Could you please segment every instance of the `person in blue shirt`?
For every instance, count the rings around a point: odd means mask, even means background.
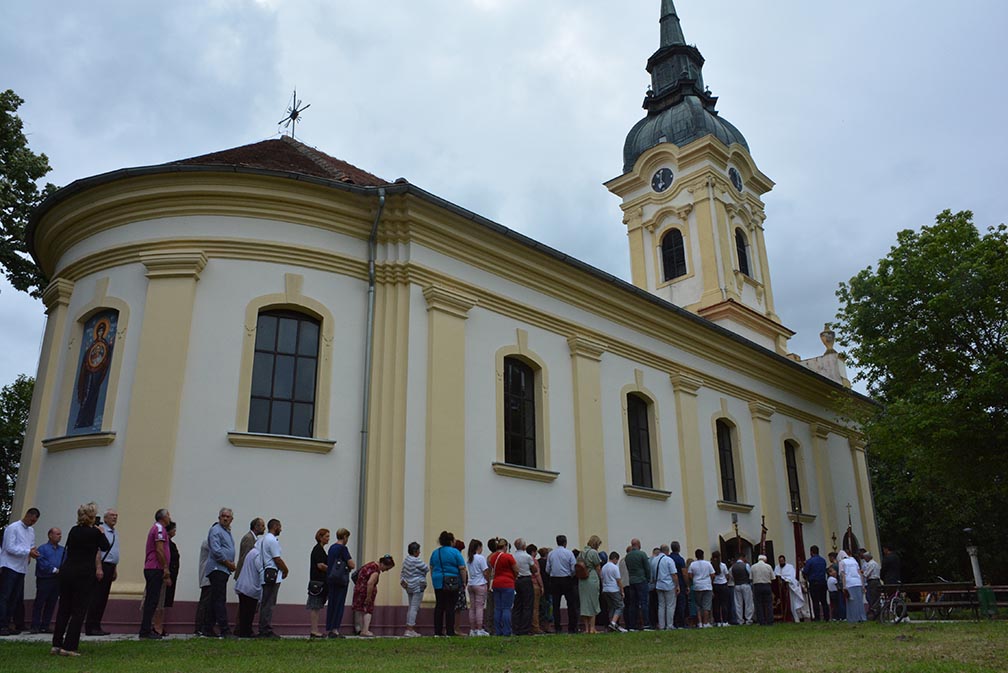
[[[677,573],[679,580],[679,593],[676,603],[674,624],[675,628],[685,628],[689,607],[690,594],[686,576],[686,563],[680,552],[681,547],[679,541],[672,541],[670,544],[671,553],[669,555],[675,563]]]
[[[434,629],[436,636],[444,635],[455,636],[455,607],[459,592],[468,581],[465,559],[454,545],[455,539],[453,533],[443,530],[439,536],[439,547],[432,552],[429,564],[431,571],[432,584],[435,590]]]
[[[65,557],[65,548],[60,545],[62,534],[61,529],[53,527],[48,532],[48,542],[38,548],[39,556],[36,562],[36,597],[34,603],[31,627],[31,633],[50,633],[49,625],[58,600],[59,592],[59,571]]]
[[[230,527],[234,515],[230,508],[222,507],[219,511],[218,522],[212,525],[208,533],[208,544],[209,554],[203,573],[210,580],[211,594],[211,609],[207,611],[203,631],[204,635],[214,635],[214,623],[216,622],[219,637],[229,637],[230,632],[226,604],[226,591],[227,581],[236,568],[235,559],[235,546]]]
[[[829,621],[830,612],[827,603],[827,563],[819,554],[819,547],[813,544],[810,548],[811,556],[803,566],[802,573],[808,583],[812,606],[813,617],[815,621]]]

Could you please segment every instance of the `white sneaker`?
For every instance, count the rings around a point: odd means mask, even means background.
[[[409,638],[416,637],[420,637],[421,634],[413,630],[408,629],[404,632],[403,636]]]

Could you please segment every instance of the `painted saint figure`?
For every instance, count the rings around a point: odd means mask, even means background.
[[[116,312],[105,312],[92,318],[85,330],[85,335],[90,332],[92,339],[82,345],[82,355],[77,377],[76,394],[77,412],[70,430],[99,430],[101,424],[103,403],[107,386],[106,380],[112,357],[115,327]],[[93,321],[93,327],[89,324]]]

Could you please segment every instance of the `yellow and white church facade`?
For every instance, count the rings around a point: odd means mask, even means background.
[[[222,505],[234,509],[236,540],[254,516],[281,519],[284,556],[292,571],[278,597],[300,621],[315,529],[350,528],[352,553],[366,561],[390,552],[398,561],[412,539],[429,555],[442,529],[462,538],[521,537],[547,547],[562,532],[578,547],[593,533],[621,552],[633,536],[649,547],[679,539],[685,552],[757,544],[764,521],[775,551],[795,559],[797,523],[806,543],[828,550],[849,521],[871,548],[878,547],[864,444],[841,410],[871,402],[849,389],[841,357],[832,350],[803,362],[786,349],[791,334],[776,314],[764,237],[764,195],[774,183],[757,168],[742,134],[719,115],[701,76],[702,55],[685,41],[671,0],[663,0],[660,47],[647,63],[653,81],[644,102],[646,115],[627,136],[622,174],[605,185],[622,201],[633,283],[615,278],[401,180],[388,182],[287,137],[167,164],[122,170],[79,180],[51,195],[34,216],[29,234],[33,255],[51,282],[44,293],[47,319],[14,509],[39,506],[50,525],[72,526],[78,503],[118,508],[121,561],[112,596],[133,606],[142,587],[143,546],[155,509],[167,507],[178,524],[183,573],[177,600],[196,601],[196,551]],[[382,581],[378,603],[393,612],[405,601],[396,581]]]

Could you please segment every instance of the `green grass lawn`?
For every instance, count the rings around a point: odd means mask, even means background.
[[[269,673],[319,672],[323,670],[383,672],[430,671],[497,673],[518,673],[526,671],[624,673],[644,671],[703,672],[794,671],[804,673],[838,671],[949,672],[1008,671],[1008,622],[928,623],[900,625],[777,625],[771,628],[747,627],[667,632],[514,638],[392,639],[245,641],[191,640],[82,642],[82,658],[50,657],[48,643],[0,641],[0,669],[3,673],[56,671],[184,673],[194,671]]]

